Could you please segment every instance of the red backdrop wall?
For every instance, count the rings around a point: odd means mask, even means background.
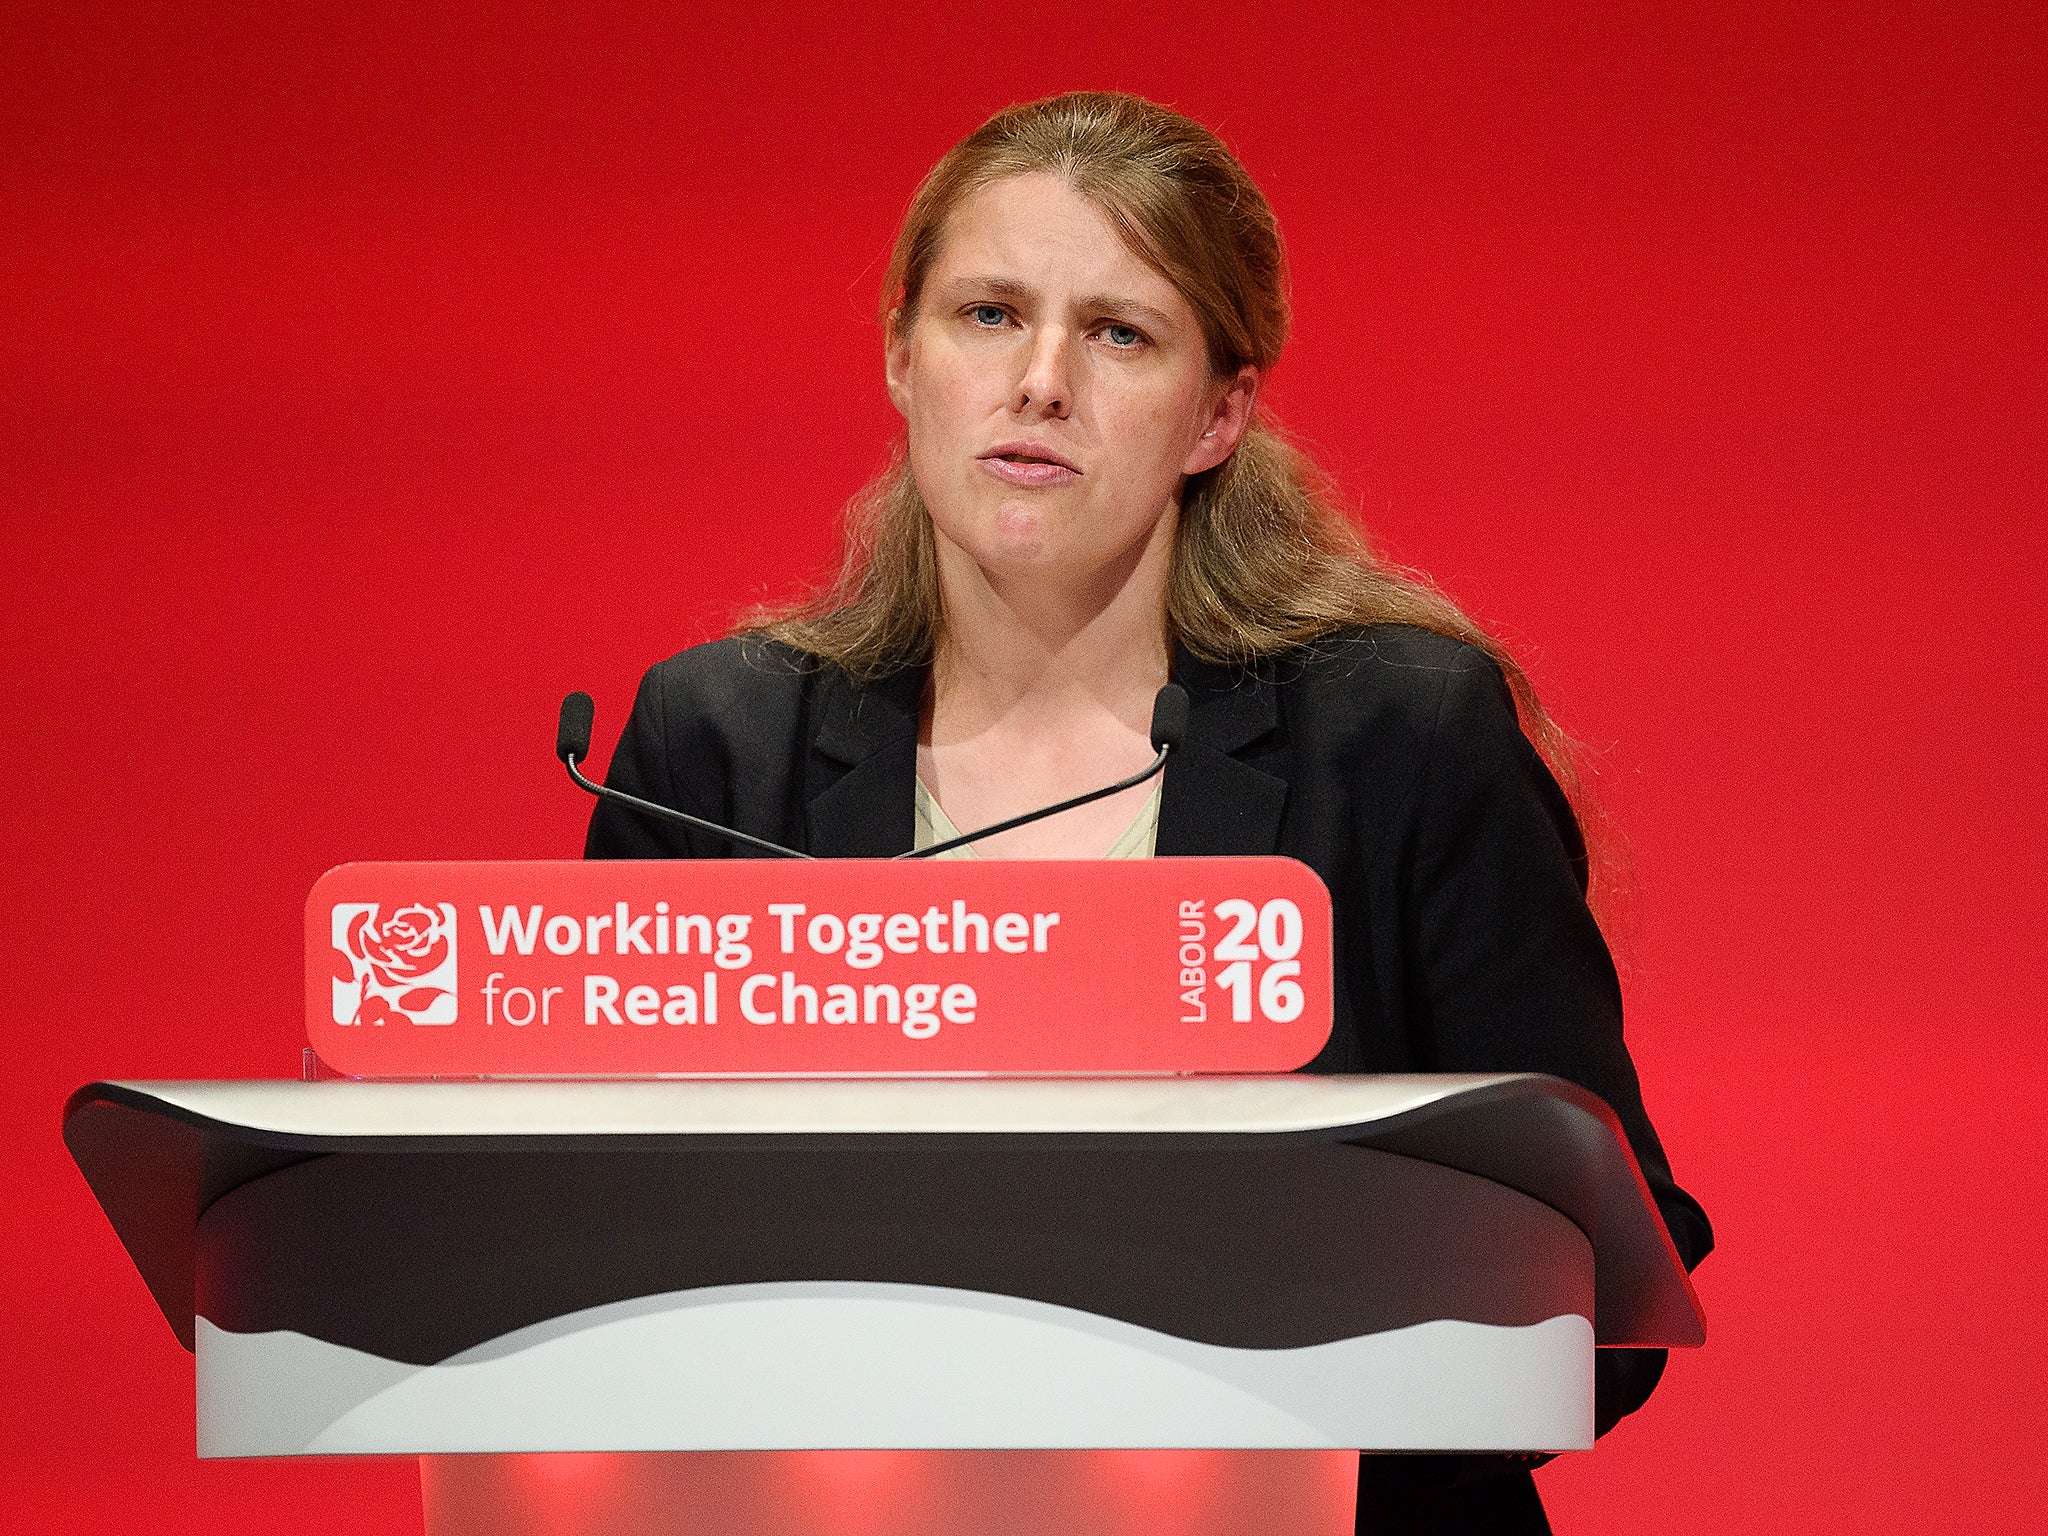
[[[2041,1153],[2033,1109],[2044,1083],[2041,638],[2048,15],[2037,6],[1628,7],[1159,6],[1145,13],[759,8],[11,5],[1,22],[0,491],[6,510],[5,1116],[3,1496],[44,1530],[417,1531],[417,1479],[409,1463],[196,1464],[190,1369],[57,1140],[62,1098],[89,1078],[291,1075],[298,1065],[299,908],[316,875],[345,859],[572,855],[586,810],[549,756],[555,701],[587,685],[609,743],[641,669],[820,567],[835,506],[877,466],[891,432],[870,308],[889,236],[916,177],[946,144],[1005,102],[1081,85],[1128,87],[1217,126],[1273,196],[1294,258],[1298,337],[1268,398],[1337,473],[1381,537],[1518,645],[1564,720],[1598,750],[1601,788],[1633,850],[1635,897],[1621,918],[1636,1056],[1679,1173],[1715,1216],[1721,1248],[1699,1275],[1713,1340],[1601,1447],[1540,1474],[1560,1531],[1827,1531],[2019,1529],[2043,1500]]]

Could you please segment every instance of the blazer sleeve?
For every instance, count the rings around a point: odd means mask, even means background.
[[[1713,1235],[1704,1211],[1676,1182],[1643,1103],[1639,1081],[1623,1037],[1621,991],[1612,959],[1586,901],[1586,850],[1568,801],[1519,726],[1511,694],[1496,666],[1474,653],[1468,665],[1447,670],[1405,844],[1409,897],[1406,931],[1409,1015],[1423,1053],[1442,1071],[1529,1071],[1558,1075],[1601,1096],[1621,1123],[1680,1257],[1690,1270],[1712,1249]],[[1664,1367],[1664,1351],[1619,1350],[1599,1354],[1597,1427],[1602,1431],[1646,1400]]]

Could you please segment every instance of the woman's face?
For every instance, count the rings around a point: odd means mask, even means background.
[[[991,580],[1038,579],[1069,585],[1126,577],[1148,548],[1170,547],[1184,478],[1223,462],[1244,430],[1258,378],[1249,366],[1235,379],[1214,379],[1197,316],[1175,286],[1129,252],[1103,213],[1056,177],[1034,173],[997,182],[962,201],[949,220],[914,316],[895,326],[886,355],[889,395],[907,422],[911,469],[938,533],[942,563],[964,554]]]

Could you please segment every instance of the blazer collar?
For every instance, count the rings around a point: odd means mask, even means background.
[[[1248,668],[1231,667],[1198,659],[1177,642],[1171,662],[1170,677],[1189,692],[1191,709],[1188,739],[1227,754],[1243,750],[1277,727],[1279,720],[1278,700],[1270,663]]]
[[[914,843],[914,792],[919,716],[927,668],[915,665],[863,684],[830,667],[824,672],[816,698],[813,760],[806,769],[806,850],[821,857],[889,857],[908,850]]]
[[[1155,850],[1161,856],[1269,855],[1277,850],[1288,788],[1285,779],[1254,766],[1244,757],[1280,727],[1279,697],[1271,662],[1241,669],[1200,660],[1176,644],[1170,676],[1189,692],[1191,709],[1187,737],[1167,765]]]
[[[927,667],[906,667],[863,685],[834,668],[825,671],[817,705],[818,720],[814,743],[817,750],[841,765],[854,766],[907,739],[915,746]]]
[[[1169,674],[1189,692],[1191,709],[1187,737],[1167,766],[1156,850],[1161,855],[1263,854],[1276,851],[1287,786],[1285,780],[1239,759],[1242,754],[1280,727],[1279,704],[1272,665],[1238,669],[1200,660],[1176,644]],[[888,857],[911,846],[919,712],[928,669],[915,665],[862,685],[832,669],[825,673],[816,702],[815,757],[807,779],[809,851],[824,856]]]

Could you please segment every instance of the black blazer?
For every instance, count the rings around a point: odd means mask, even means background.
[[[1166,769],[1156,846],[1158,855],[1286,854],[1312,866],[1329,886],[1334,906],[1334,1027],[1329,1043],[1307,1070],[1326,1072],[1547,1072],[1591,1089],[1616,1111],[1685,1264],[1695,1266],[1713,1245],[1704,1211],[1674,1183],[1623,1039],[1620,990],[1611,958],[1585,902],[1585,847],[1565,797],[1518,726],[1512,698],[1495,664],[1472,646],[1418,628],[1377,624],[1246,670],[1209,665],[1177,649],[1171,673],[1192,698],[1188,736]],[[916,747],[925,669],[908,667],[865,686],[769,641],[730,639],[690,649],[649,670],[608,770],[612,786],[819,856],[888,856],[912,846]],[[599,802],[590,824],[587,857],[733,857],[732,845]],[[1602,1351],[1598,1359],[1600,1430],[1645,1401],[1664,1366],[1662,1351]]]

